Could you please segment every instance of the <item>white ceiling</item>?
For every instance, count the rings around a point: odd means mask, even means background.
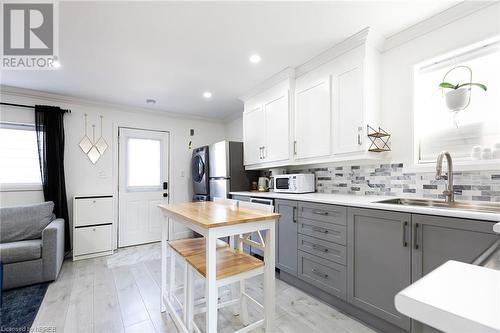
[[[144,102],[149,97],[157,100],[156,109],[219,118],[229,117],[242,111],[242,103],[237,98],[270,76],[289,66],[295,67],[369,25],[385,38],[458,3],[453,1],[338,1],[334,2],[98,2],[60,2],[60,59],[63,67],[56,71],[3,71],[2,84],[133,106],[148,107]],[[262,62],[258,65],[249,63],[248,58],[253,52],[262,55]],[[207,90],[213,92],[213,99],[203,99],[202,93]]]

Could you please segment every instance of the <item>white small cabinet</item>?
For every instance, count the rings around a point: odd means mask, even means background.
[[[286,80],[258,94],[253,96],[245,101],[245,110],[243,115],[244,133],[244,160],[246,166],[268,166],[278,162],[288,163],[290,158],[290,122],[289,81]]]
[[[73,260],[85,259],[103,255],[113,254],[113,230],[114,220],[113,195],[93,195],[91,196],[83,195],[73,197]]]

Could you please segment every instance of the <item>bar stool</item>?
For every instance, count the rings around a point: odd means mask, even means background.
[[[182,311],[182,322],[186,324],[187,314],[186,310],[187,298],[187,292],[186,288],[188,269],[185,258],[199,253],[200,254],[205,255],[206,242],[204,238],[189,238],[187,239],[180,239],[167,242],[171,249],[171,255],[169,275],[169,283],[168,296],[169,300],[175,301]],[[180,287],[176,287],[176,258],[180,260],[184,271],[183,278],[183,282]],[[234,206],[238,206],[238,201],[229,199],[219,198],[214,198],[214,201],[223,204]],[[177,314],[172,305],[167,302],[171,315],[178,321],[181,322],[181,318]],[[229,244],[220,240],[216,243],[217,250],[229,247]],[[180,289],[183,289],[183,302],[180,301],[174,293]],[[232,245],[234,248],[234,240],[232,240]]]
[[[252,234],[236,235],[235,234],[237,249],[228,248],[224,248],[217,251],[216,279],[218,288],[232,284],[239,283],[240,287],[239,292],[232,288],[232,296],[238,296],[231,300],[217,304],[219,309],[228,306],[240,303],[240,314],[245,327],[237,331],[239,333],[250,331],[264,324],[264,319],[258,320],[250,324],[248,322],[248,317],[247,300],[249,300],[265,311],[264,306],[246,293],[245,286],[245,280],[264,273],[264,262],[250,255],[243,252],[243,243],[257,247],[263,250],[265,246],[262,235],[258,232],[261,243],[249,239]],[[202,333],[193,320],[195,314],[205,312],[206,308],[195,309],[194,285],[195,275],[199,275],[204,278],[206,277],[206,260],[205,253],[198,253],[185,258],[188,264],[187,289],[187,319],[186,324],[188,332],[197,331],[195,332]],[[247,208],[268,211],[274,211],[274,206],[239,201],[238,208]]]

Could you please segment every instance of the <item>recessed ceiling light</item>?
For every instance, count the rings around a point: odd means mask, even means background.
[[[146,103],[149,105],[153,105],[156,104],[156,100],[154,99],[146,99]]]
[[[260,55],[256,54],[250,56],[249,61],[252,63],[258,63],[262,60],[261,59]]]
[[[61,63],[59,61],[57,56],[54,56],[53,59],[52,63],[52,67],[56,68],[60,68],[61,67]]]
[[[212,93],[208,91],[207,91],[203,93],[203,97],[208,99],[212,97]]]

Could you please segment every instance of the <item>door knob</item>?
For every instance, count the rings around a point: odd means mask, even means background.
[[[168,197],[168,193],[163,193],[163,197]]]

